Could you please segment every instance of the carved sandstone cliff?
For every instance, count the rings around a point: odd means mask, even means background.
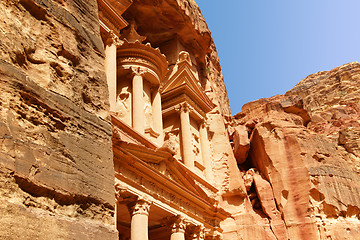
[[[216,107],[207,114],[206,124],[214,179],[211,183],[219,190],[216,197],[220,206],[232,215],[220,224],[224,240],[243,239],[357,239],[360,234],[359,199],[360,150],[359,95],[360,67],[358,63],[351,63],[330,71],[314,74],[303,80],[293,89],[283,95],[246,104],[241,112],[231,119],[229,105],[218,56],[208,28],[194,0],[133,0],[122,16],[129,21],[135,18],[138,33],[147,37],[147,41],[166,55],[170,71],[176,64],[179,52],[186,51],[190,53],[192,65],[198,74],[200,85]],[[100,33],[97,1],[3,0],[0,4],[1,21],[0,26],[0,208],[0,236],[6,239],[118,239],[114,221],[114,174],[108,89],[105,75],[104,48]],[[117,1],[110,1],[116,6]]]
[[[2,216],[0,223],[0,236],[11,239],[27,238],[46,239],[117,239],[117,234],[114,223],[114,171],[112,155],[111,130],[108,94],[104,65],[104,46],[100,33],[97,1],[4,0],[0,4],[0,11],[2,18],[0,25],[0,172],[1,185],[0,210]],[[170,70],[175,64],[178,56],[167,55],[167,48],[178,47],[178,43],[194,57],[193,62],[199,75],[200,84],[216,107],[208,114],[207,126],[209,133],[210,148],[213,173],[216,180],[212,183],[220,190],[218,197],[220,201],[223,194],[225,202],[234,195],[245,196],[246,191],[229,142],[223,116],[230,115],[230,109],[218,57],[208,28],[196,3],[191,0],[175,0],[147,1],[135,1],[124,14],[124,18],[131,20],[135,17],[139,33],[146,37],[153,47],[157,47],[166,54]],[[165,44],[169,40],[170,47]]]
[[[108,95],[103,65],[103,47],[99,32],[96,1],[65,1],[31,0],[9,1],[0,1],[0,13],[2,20],[0,26],[0,185],[0,236],[4,239],[81,239],[85,236],[90,236],[94,239],[116,239],[116,233],[112,216],[114,208],[114,179],[112,159],[111,128],[108,110]]]
[[[326,72],[321,72],[311,75],[304,79],[284,95],[278,95],[268,99],[261,99],[244,105],[242,111],[235,116],[236,125],[246,126],[237,131],[247,132],[250,140],[249,154],[244,162],[244,156],[238,157],[239,168],[244,171],[244,180],[248,179],[248,175],[255,172],[253,186],[249,187],[249,198],[251,199],[251,187],[255,188],[260,205],[253,204],[253,209],[269,219],[272,231],[278,239],[346,239],[359,239],[360,229],[359,211],[360,205],[359,145],[360,109],[359,101],[360,97],[360,63],[350,63]],[[286,225],[287,236],[282,233],[283,226],[272,226],[273,221],[282,222]],[[269,194],[268,200],[264,203],[264,194]],[[257,179],[263,179],[260,189]],[[240,134],[234,134],[235,139]],[[281,218],[274,218],[280,214]],[[264,189],[267,184],[268,190]],[[244,228],[238,225],[239,229]]]

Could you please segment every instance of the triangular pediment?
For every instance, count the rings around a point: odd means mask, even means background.
[[[186,61],[176,65],[174,69],[175,72],[173,73],[165,83],[162,88],[162,92],[165,93],[180,86],[185,84],[189,87],[194,91],[199,92],[199,93],[204,91],[203,90],[199,84],[198,80],[195,75],[191,69],[191,65]]]
[[[145,167],[149,168],[148,174],[155,177],[156,175],[160,174],[165,177],[168,181],[167,185],[173,185],[187,190],[198,197],[208,201],[211,194],[205,189],[203,189],[205,185],[209,185],[208,188],[214,193],[218,190],[212,186],[203,179],[198,176],[194,178],[195,173],[186,168],[183,164],[179,162],[175,159],[169,160],[169,153],[165,151],[158,150],[154,150],[137,145],[124,143],[119,146],[127,155],[137,160],[141,160]],[[199,184],[200,181],[203,184]]]
[[[184,94],[188,97],[202,109],[205,113],[210,111],[214,106],[212,102],[206,94],[204,90],[200,84],[198,79],[192,69],[191,62],[186,60],[184,60],[177,63],[174,68],[172,73],[169,77],[163,84],[161,89],[162,99],[165,101]]]
[[[177,189],[181,189],[204,201],[211,201],[212,198],[218,190],[203,179],[188,169],[181,163],[178,160],[174,159],[170,153],[164,150],[152,149],[132,143],[124,142],[120,140],[120,141],[113,142],[114,160],[119,161],[140,176],[146,176],[150,179],[156,179],[163,178],[162,182],[163,182],[170,188]]]

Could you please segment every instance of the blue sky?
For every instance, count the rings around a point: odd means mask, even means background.
[[[360,0],[222,0],[196,0],[204,16],[211,31],[219,56],[233,114],[240,112],[243,104],[262,98],[284,93],[292,88],[302,79],[315,72],[329,70],[349,62],[359,61],[360,45]]]

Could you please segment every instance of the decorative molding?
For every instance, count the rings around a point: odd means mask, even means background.
[[[137,197],[139,198],[135,201],[128,204],[128,208],[131,216],[138,215],[136,214],[147,215],[148,217],[151,204],[151,201],[148,199],[144,197]]]
[[[110,30],[108,33],[108,34],[104,42],[106,46],[109,46],[113,44],[118,47],[119,46],[120,46],[125,42],[121,40],[120,40],[118,36],[112,31],[114,30]]]
[[[125,20],[121,15],[132,3],[132,1],[122,0],[122,7],[120,12],[118,8],[114,8],[112,1],[104,0],[97,0],[98,4],[98,9],[99,19],[102,24],[100,24],[105,30],[108,29],[112,30],[116,33],[120,33],[120,30],[127,26],[128,24]],[[107,27],[105,27],[101,25],[105,25]]]
[[[187,239],[196,240],[205,240],[205,227],[203,225],[199,225],[189,224],[189,226],[187,226]]]
[[[166,56],[162,54],[158,48],[152,48],[150,43],[143,44],[139,41],[132,42],[128,42],[124,38],[125,42],[121,46],[117,48],[117,58],[118,60],[117,65],[121,70],[121,68],[128,69],[133,66],[136,67],[140,67],[149,71],[149,73],[152,73],[157,80],[156,86],[164,79],[167,73],[168,69],[168,63],[166,59]]]
[[[173,216],[164,218],[162,221],[164,226],[165,226],[170,229],[172,233],[185,233],[187,222],[183,216],[179,215],[175,216]]]
[[[155,138],[158,138],[160,135],[160,133],[159,133],[155,131],[154,131],[152,127],[147,128],[145,129],[145,133],[151,134],[149,135],[153,137]]]
[[[134,43],[134,42],[138,41],[141,43],[146,40],[146,37],[144,36],[139,35],[136,30],[136,24],[134,20],[131,20],[128,28],[124,29],[121,34],[121,39],[122,39],[130,43]]]

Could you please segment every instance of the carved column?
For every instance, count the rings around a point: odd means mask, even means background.
[[[189,230],[187,234],[188,235],[187,239],[192,240],[205,240],[205,227],[201,225],[190,225],[188,230]]]
[[[161,104],[161,99],[159,87],[154,89],[153,94],[152,106],[153,112],[153,125],[155,132],[159,133],[158,141],[157,142],[159,146],[162,146],[163,142],[164,142],[163,131],[162,109]]]
[[[140,199],[128,205],[131,216],[131,240],[148,240],[148,217],[151,203],[149,201],[142,199]]]
[[[208,181],[208,182],[213,183],[213,179],[212,166],[210,156],[209,142],[208,138],[208,134],[206,124],[204,120],[200,125],[199,133],[200,135],[201,150],[203,162],[205,169],[204,171],[205,177]]]
[[[105,50],[105,70],[107,81],[109,92],[109,97],[110,109],[111,111],[115,111],[116,100],[117,88],[117,58],[116,60],[117,54],[117,46],[120,45],[120,41],[116,35],[112,32],[110,32],[110,33],[105,43],[106,43]]]
[[[164,221],[166,226],[168,226],[171,230],[171,235],[170,240],[185,240],[185,235],[186,223],[184,217],[183,217],[179,215],[177,216],[169,217],[163,220]]]
[[[132,100],[133,104],[132,111],[132,119],[133,123],[132,125],[134,129],[143,134],[144,134],[144,107],[143,86],[143,76],[142,78],[143,73],[138,68],[137,70],[133,69],[134,76],[132,82]]]
[[[192,148],[192,138],[190,126],[189,106],[186,103],[180,106],[180,116],[181,134],[181,138],[183,158],[185,166],[192,170],[194,169],[194,158]]]

